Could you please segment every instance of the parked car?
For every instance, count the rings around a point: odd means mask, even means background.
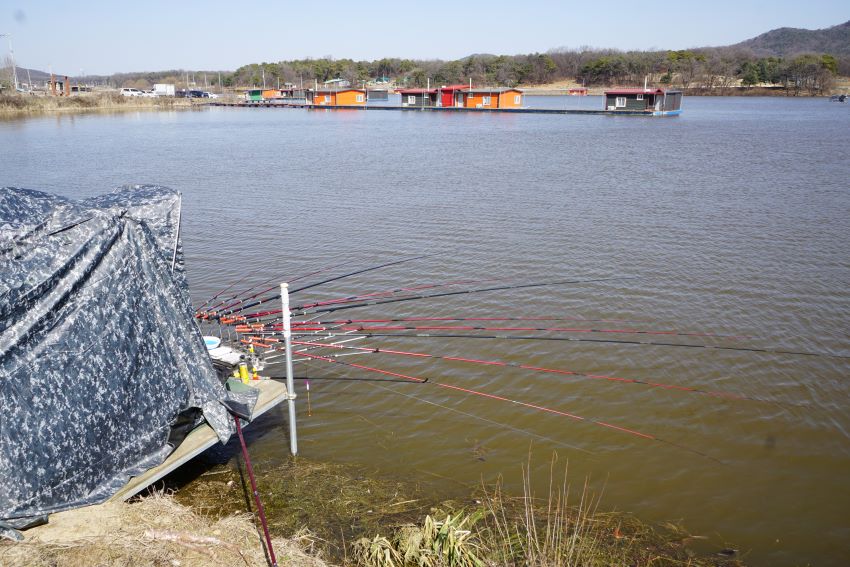
[[[134,88],[121,88],[120,93],[123,96],[129,97],[138,96],[145,96],[144,92],[138,89]]]
[[[219,98],[219,95],[215,93],[204,92],[205,97],[207,97],[213,99]]]
[[[142,96],[151,98],[155,98],[157,97],[157,93],[155,91],[151,90],[149,91],[143,91]]]

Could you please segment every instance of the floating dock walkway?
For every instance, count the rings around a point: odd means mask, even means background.
[[[531,108],[476,108],[454,107],[404,106],[342,106],[299,104],[269,103],[260,102],[242,103],[210,102],[208,106],[247,108],[269,108],[288,109],[297,108],[315,110],[358,110],[426,112],[467,113],[537,114],[584,115],[601,115],[620,116],[624,115],[637,116],[653,116],[655,113],[639,110],[602,110]]]
[[[146,488],[164,477],[207,449],[217,444],[219,440],[214,430],[205,421],[189,433],[183,441],[162,464],[148,470],[142,474],[133,478],[120,490],[109,499],[110,503],[128,500]],[[259,396],[252,415],[253,420],[289,398],[284,384],[271,380],[258,380],[249,382],[251,386],[259,390]]]

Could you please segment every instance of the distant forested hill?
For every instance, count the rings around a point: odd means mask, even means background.
[[[750,49],[756,56],[767,57],[786,57],[806,53],[826,53],[837,57],[850,56],[850,21],[824,29],[812,30],[793,28],[781,28],[769,31],[756,37],[729,47]]]

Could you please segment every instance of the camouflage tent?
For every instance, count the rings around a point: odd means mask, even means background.
[[[233,431],[228,409],[248,418],[254,400],[225,391],[218,378],[192,316],[179,236],[181,198],[178,192],[155,186],[137,186],[79,202],[37,191],[11,188],[0,189],[0,527],[22,528],[44,520],[46,514],[106,500],[133,476],[162,462],[192,427],[205,418],[224,442]]]

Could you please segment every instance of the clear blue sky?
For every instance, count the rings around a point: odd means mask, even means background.
[[[88,74],[175,69],[232,70],[246,63],[326,56],[369,60],[384,57],[428,59],[457,59],[473,53],[513,54],[548,51],[553,48],[590,46],[626,49],[674,49],[735,43],[778,27],[824,28],[850,20],[850,3],[846,0],[777,0],[769,3],[732,0],[661,2],[662,12],[645,8],[652,3],[640,0],[579,1],[523,0],[358,0],[317,2],[284,0],[254,1],[135,0],[101,1],[0,0],[0,33],[11,33],[17,62],[22,66],[74,75],[82,69]],[[0,38],[0,57],[8,53],[7,38]]]

